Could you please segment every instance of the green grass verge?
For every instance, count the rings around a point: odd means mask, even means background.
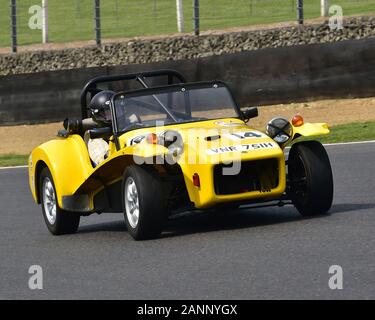
[[[172,0],[107,0],[101,2],[101,25],[103,38],[131,37],[135,36],[168,34],[177,32],[176,11],[176,2]],[[212,29],[219,29],[249,25],[292,21],[296,21],[296,0],[206,0],[200,2],[200,26],[202,31]],[[49,1],[49,42],[68,42],[78,40],[89,40],[95,38],[93,0],[68,0],[64,1]],[[41,0],[23,0],[17,2],[17,20],[18,44],[22,45],[42,42],[41,29],[29,29],[29,21],[33,14],[28,13],[32,5],[41,5]],[[375,0],[336,0],[331,3],[343,7],[343,15],[364,14],[375,13]],[[0,47],[10,46],[10,33],[9,0],[0,0]],[[304,15],[306,19],[316,18],[320,16],[320,0],[304,0]],[[183,7],[186,32],[193,32],[193,11],[192,0],[183,0]]]
[[[8,154],[4,155],[0,155],[0,167],[16,166],[21,165],[26,165],[28,160],[29,155],[23,155],[11,154]]]
[[[317,140],[323,143],[353,142],[358,141],[364,141],[375,140],[375,120],[370,122],[360,123],[356,123],[333,126],[329,135],[312,137],[304,140]],[[7,154],[5,155],[0,155],[0,167],[14,166],[21,165],[27,165],[28,155]],[[303,139],[301,138],[296,141],[300,141]]]

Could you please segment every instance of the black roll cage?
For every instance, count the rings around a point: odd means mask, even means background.
[[[162,76],[167,76],[168,80],[167,85],[173,85],[175,77],[180,83],[185,83],[187,82],[184,76],[180,73],[175,70],[169,69],[160,69],[160,70],[141,72],[125,74],[115,75],[109,75],[96,77],[90,80],[84,87],[81,93],[80,99],[81,107],[81,113],[82,119],[88,118],[87,101],[87,95],[90,94],[90,99],[97,93],[100,91],[96,86],[100,83],[105,83],[118,81],[129,80],[134,80],[140,83],[145,89],[150,87],[143,81],[147,78]]]
[[[162,69],[160,70],[116,75],[101,76],[91,79],[84,87],[81,93],[80,101],[81,103],[81,112],[82,120],[88,118],[87,95],[90,94],[90,99],[97,93],[101,91],[101,90],[97,88],[97,84],[104,83],[127,80],[134,80],[138,82],[142,85],[143,89],[133,90],[126,92],[119,92],[113,97],[110,105],[112,118],[112,130],[114,137],[114,142],[118,151],[120,148],[117,126],[116,111],[114,105],[114,98],[121,94],[128,95],[136,94],[142,92],[147,92],[153,95],[155,99],[158,103],[172,119],[176,120],[172,114],[155,95],[158,91],[168,89],[173,89],[184,86],[185,83],[189,87],[201,87],[202,85],[217,84],[224,86],[227,88],[236,108],[237,115],[241,120],[243,117],[239,107],[234,98],[232,91],[225,83],[220,81],[187,83],[186,78],[180,73],[175,70],[169,69]],[[166,86],[161,86],[149,87],[145,80],[147,78],[158,77],[161,76],[168,76],[168,81]],[[174,82],[175,77],[178,81],[178,83]]]

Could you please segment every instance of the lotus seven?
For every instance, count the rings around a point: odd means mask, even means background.
[[[29,158],[29,184],[35,202],[41,205],[45,222],[50,232],[55,235],[77,232],[81,216],[87,216],[94,213],[123,212],[128,231],[135,240],[155,238],[160,235],[169,216],[182,211],[224,208],[237,208],[242,205],[255,206],[293,204],[300,213],[307,216],[326,214],[331,207],[333,195],[333,183],[331,167],[327,153],[320,142],[298,138],[329,134],[329,129],[326,123],[305,123],[300,114],[289,120],[277,116],[267,123],[264,131],[254,130],[250,120],[258,115],[257,108],[240,108],[227,85],[220,81],[189,83],[179,72],[172,70],[158,70],[130,74],[102,76],[93,79],[86,84],[81,95],[81,116],[77,119],[66,119],[57,137],[35,148]],[[285,149],[289,144],[288,155]]]

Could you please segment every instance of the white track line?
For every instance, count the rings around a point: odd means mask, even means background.
[[[348,145],[365,144],[375,143],[375,140],[371,140],[369,141],[365,141],[351,142],[335,143],[330,143],[322,144],[326,147],[335,146]],[[289,146],[285,148],[285,150],[289,150],[291,147],[290,148]]]
[[[329,143],[323,145],[325,146],[333,146],[346,145],[363,144],[375,143],[375,140],[372,140],[368,141],[363,141],[351,142],[335,143]]]
[[[12,166],[4,167],[0,167],[0,170],[13,169],[23,168],[27,168],[28,166],[26,165],[22,165],[24,166]]]
[[[375,143],[375,140],[371,140],[369,141],[364,141],[352,142],[334,143],[322,144],[325,146],[334,146],[347,145],[364,144]],[[14,166],[4,167],[0,167],[0,170],[13,169],[23,168],[27,168],[29,166],[25,165],[23,166]],[[290,149],[290,147],[285,148],[288,149]]]

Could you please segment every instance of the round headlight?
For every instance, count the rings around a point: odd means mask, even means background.
[[[266,127],[266,131],[267,135],[273,139],[278,143],[283,144],[281,143],[285,143],[291,138],[293,130],[291,125],[289,121],[283,118],[275,118],[268,122],[268,123]]]
[[[172,130],[168,130],[164,132],[159,136],[159,138],[160,144],[166,147],[172,155],[176,157],[182,153],[184,148],[183,147],[183,140],[181,136],[177,131]]]

